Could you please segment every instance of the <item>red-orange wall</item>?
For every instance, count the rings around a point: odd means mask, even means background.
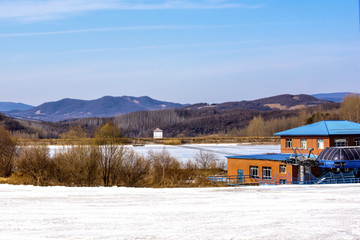
[[[327,147],[331,147],[335,146],[335,139],[341,139],[343,138],[348,139],[348,145],[350,146],[354,146],[354,139],[356,138],[360,138],[359,134],[354,136],[310,136],[312,137],[306,136],[287,136],[289,137],[283,136],[281,138],[281,153],[293,153],[294,151],[290,148],[286,148],[286,139],[292,139],[292,147],[295,148],[300,148],[301,146],[301,139],[307,139],[307,148],[311,148],[315,149],[311,152],[317,156],[323,149],[318,149],[317,144],[317,140],[320,139],[324,139],[324,149]]]
[[[280,165],[286,165],[282,163],[279,161],[259,160],[251,159],[244,159],[228,158],[228,175],[237,175],[238,173],[237,174],[238,169],[239,169],[243,170],[243,174],[246,175],[250,175],[250,166],[257,166],[259,169],[259,177],[263,176],[262,175],[262,167],[271,167],[272,178],[273,177],[274,177],[276,173],[280,178],[286,180],[286,176],[292,176],[292,167],[291,165],[287,165],[287,169],[286,173],[280,173]]]
[[[297,137],[299,136],[294,137],[290,136],[292,137],[281,137],[281,153],[294,153],[293,149],[291,148],[286,148],[286,139],[292,139],[292,147],[295,148],[300,148],[301,146],[301,139],[307,139],[307,148],[311,148],[315,149],[312,152],[313,154],[318,155],[323,149],[318,149],[317,144],[317,140],[320,139],[324,139],[324,150],[325,148],[330,146],[330,139],[327,135],[327,137],[324,136],[312,137],[303,136],[305,137]],[[305,150],[304,153],[307,153]]]
[[[353,146],[355,145],[355,141],[353,140],[360,138],[360,136],[358,135],[352,136],[340,135],[338,136],[331,136],[330,139],[330,146],[335,146],[335,140],[338,139],[348,139],[348,146]]]
[[[281,178],[286,178],[286,176],[291,176],[295,173],[294,177],[298,177],[298,170],[295,166],[287,165],[287,174],[280,174],[280,165],[285,165],[279,161],[262,160],[248,159],[244,159],[228,158],[228,175],[238,175],[237,170],[242,169],[244,175],[250,175],[250,166],[258,166],[259,172],[259,177],[263,176],[262,175],[262,167],[272,167],[272,178],[277,174]],[[291,148],[286,148],[286,139],[292,139],[292,147],[295,148],[301,148],[301,139],[307,139],[307,148],[313,148],[312,153],[316,155],[320,154],[323,149],[318,149],[317,142],[318,139],[324,139],[324,148],[329,147],[335,146],[335,139],[340,139],[344,138],[348,139],[348,146],[354,146],[354,138],[360,138],[360,135],[353,135],[351,136],[294,136],[289,137],[281,136],[281,153],[294,153],[293,149]],[[322,168],[312,168],[311,171],[316,177],[322,174]],[[308,153],[305,149],[300,153]]]
[[[262,178],[262,167],[271,167],[272,171],[272,178],[276,177],[275,181],[278,182],[282,179],[288,181],[293,181],[292,177],[299,178],[299,166],[294,166],[285,164],[280,161],[260,160],[250,159],[246,159],[228,158],[228,176],[236,176],[239,169],[243,170],[243,175],[250,175],[250,166],[257,166],[259,170],[259,177]],[[316,177],[320,176],[323,172],[323,169],[318,167],[311,167],[311,173]],[[280,165],[286,165],[287,173],[280,173]]]

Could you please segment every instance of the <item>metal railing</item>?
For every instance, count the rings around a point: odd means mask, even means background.
[[[242,185],[255,185],[259,184],[259,182],[260,178],[256,176],[246,175],[224,175],[222,176],[211,176],[207,177],[207,180],[212,182],[219,183],[224,183],[231,186]]]
[[[339,184],[356,183],[360,183],[360,178],[355,177],[354,175],[346,174],[336,174],[338,175],[328,173],[318,178],[314,177],[313,175],[309,173],[304,178],[302,181],[296,178],[289,175],[283,176],[276,175],[271,179],[266,179],[260,178],[256,176],[246,175],[231,175],[215,176],[211,176],[207,177],[207,180],[216,183],[222,183],[230,186],[253,185],[272,185],[295,184],[303,185],[324,184]]]

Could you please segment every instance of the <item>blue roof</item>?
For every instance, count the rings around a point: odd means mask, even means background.
[[[243,159],[263,160],[279,161],[286,160],[293,154],[292,154],[260,154],[256,155],[248,155],[230,156],[226,156],[226,158]]]
[[[323,121],[303,126],[280,132],[273,134],[276,136],[320,136],[341,135],[360,135],[360,124],[358,123],[347,121],[341,120],[336,121]]]

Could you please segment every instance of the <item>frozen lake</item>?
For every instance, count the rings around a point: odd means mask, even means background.
[[[190,160],[194,159],[195,154],[197,154],[201,149],[201,151],[214,153],[218,160],[226,160],[225,156],[234,155],[254,154],[269,153],[280,153],[280,145],[261,145],[239,144],[189,144],[187,145],[149,145],[134,147],[130,145],[125,146],[134,150],[139,154],[146,155],[150,150],[154,151],[159,152],[165,149],[172,155],[182,162],[187,162],[190,158]],[[52,155],[55,151],[64,148],[61,146],[49,146]]]
[[[343,185],[299,186],[270,186],[227,188],[192,188],[158,189],[103,187],[89,188],[45,187],[0,185],[0,239],[129,239],[269,239],[360,239],[360,184]]]

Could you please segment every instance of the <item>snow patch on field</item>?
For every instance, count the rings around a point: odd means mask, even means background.
[[[280,153],[280,145],[261,145],[239,144],[198,144],[176,145],[149,145],[134,147],[130,145],[126,145],[127,148],[132,149],[138,153],[142,155],[147,155],[149,151],[160,152],[166,150],[173,156],[177,158],[180,162],[185,163],[190,160],[194,160],[195,155],[200,151],[206,152],[213,153],[218,161],[227,161],[225,156],[236,155],[256,154],[267,153]],[[53,156],[56,152],[68,147],[69,146],[59,146],[49,145],[50,153]]]
[[[360,239],[360,185],[350,184],[348,185],[302,186],[274,186],[223,188],[193,188],[159,189],[103,187],[93,188],[43,187],[0,185],[0,239],[168,239]]]

